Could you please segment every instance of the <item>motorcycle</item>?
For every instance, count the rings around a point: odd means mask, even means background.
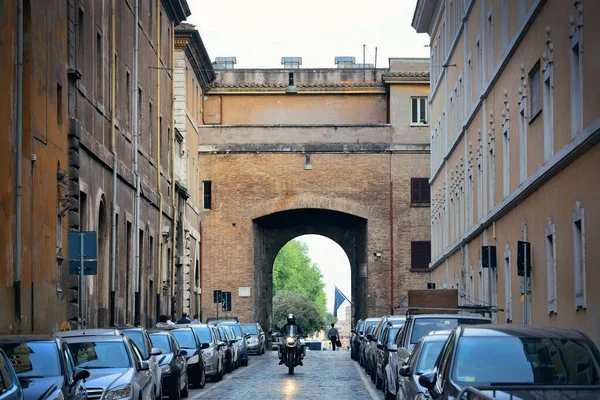
[[[285,335],[278,333],[274,336],[281,338],[280,343],[280,357],[283,362],[288,368],[288,372],[290,375],[294,373],[295,366],[302,365],[302,362],[304,347],[302,342],[303,338],[298,332],[296,327],[290,326]]]

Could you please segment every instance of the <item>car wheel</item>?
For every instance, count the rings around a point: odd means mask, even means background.
[[[189,387],[187,373],[185,376],[185,382],[183,390],[180,391],[180,398],[187,398],[189,395]]]
[[[200,375],[197,385],[200,389],[203,389],[205,387],[206,381],[206,377],[204,369],[202,369]]]
[[[243,360],[242,359],[241,364],[243,366],[248,366],[249,359],[247,358]]]

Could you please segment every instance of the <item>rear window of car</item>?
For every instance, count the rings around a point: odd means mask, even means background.
[[[120,341],[107,341],[105,342],[79,342],[69,343],[68,345],[78,367],[89,369],[118,368],[131,368],[131,361],[124,342]]]
[[[258,335],[258,329],[256,325],[242,325],[242,329],[244,333],[254,335]]]
[[[167,335],[160,334],[156,334],[154,335],[150,335],[150,338],[152,342],[152,344],[155,348],[159,348],[162,352],[164,354],[168,354],[174,352],[171,348],[169,338]]]
[[[61,368],[56,344],[53,342],[31,342],[27,343],[10,343],[2,344],[1,346],[11,363],[15,372],[19,378],[26,377],[42,377],[57,376],[61,375]]]
[[[600,385],[600,361],[587,341],[581,340],[538,338],[521,338],[513,336],[499,337],[473,337],[463,336],[459,341],[452,374],[453,379],[460,385],[523,384],[554,385]]]
[[[193,330],[200,343],[212,343],[212,335],[209,327],[201,327],[199,328],[193,328]]]
[[[482,324],[491,323],[491,320],[467,318],[455,318],[418,318],[414,320],[412,334],[410,341],[410,344],[415,344],[424,336],[433,331],[451,330],[459,324],[464,325]]]
[[[415,371],[415,374],[420,375],[432,371],[435,363],[445,343],[445,341],[438,340],[440,341],[428,341],[423,343],[420,352],[419,357]]]
[[[171,331],[177,342],[179,347],[193,349],[198,348],[194,338],[194,333],[190,330],[185,330],[175,330]]]

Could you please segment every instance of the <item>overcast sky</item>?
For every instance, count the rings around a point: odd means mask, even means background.
[[[428,38],[426,34],[417,34],[410,25],[417,0],[381,0],[367,1],[345,0],[304,0],[300,2],[284,2],[277,0],[231,0],[224,2],[212,1],[188,0],[192,13],[187,22],[196,24],[212,61],[216,57],[237,56],[237,68],[280,68],[282,56],[295,56],[304,58],[302,68],[335,67],[334,56],[355,56],[357,64],[363,61],[363,43],[367,46],[366,63],[374,63],[375,49],[378,46],[377,67],[388,67],[389,57],[429,57]]]
[[[197,26],[212,61],[215,57],[236,56],[237,60],[236,68],[280,68],[282,56],[303,57],[302,68],[335,67],[334,56],[355,56],[357,64],[363,62],[363,43],[366,47],[366,63],[375,63],[375,48],[377,47],[377,67],[388,68],[390,57],[429,57],[428,38],[426,34],[417,34],[410,25],[417,0],[381,0],[367,1],[345,0],[304,0],[300,2],[284,2],[277,0],[230,0],[225,2],[188,0],[192,13],[188,21]],[[350,268],[348,259],[340,246],[328,238],[315,235],[305,235],[300,239],[309,245],[309,255],[322,271],[328,300],[328,310],[333,311],[334,285],[338,286],[347,297],[351,298]]]

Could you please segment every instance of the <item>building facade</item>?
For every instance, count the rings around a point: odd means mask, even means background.
[[[337,242],[347,254],[351,267],[353,319],[392,313],[395,306],[410,287],[425,287],[429,279],[429,189],[426,183],[429,170],[428,120],[425,99],[429,91],[428,60],[412,59],[390,59],[390,69],[301,69],[299,65],[283,69],[235,70],[233,57],[219,59],[216,80],[202,98],[204,119],[199,131],[199,160],[202,185],[202,310],[205,317],[214,317],[213,290],[232,292],[232,309],[230,313],[248,321],[259,321],[264,328],[271,324],[273,262],[282,246],[291,239],[304,234],[321,234]]]
[[[193,25],[183,23],[175,28],[175,62],[174,117],[175,135],[174,154],[175,164],[176,243],[181,244],[177,249],[176,271],[175,275],[177,302],[180,306],[176,308],[191,315],[198,314],[201,321],[201,274],[200,255],[201,243],[200,228],[201,224],[200,211],[202,203],[201,198],[198,150],[199,138],[199,126],[202,120],[202,95],[216,77],[208,54],[199,33]]]
[[[0,76],[4,88],[0,93],[0,178],[3,184],[0,190],[0,300],[0,334],[12,334],[36,332],[52,332],[67,317],[67,291],[66,248],[69,202],[68,195],[68,144],[66,138],[68,130],[67,99],[67,2],[57,1],[22,0],[22,32],[18,27],[18,1],[9,0],[0,2]],[[18,62],[20,51],[22,55],[22,68]]]
[[[429,33],[431,54],[431,90],[429,96],[431,119],[431,179],[432,279],[439,287],[458,288],[469,301],[490,303],[505,310],[496,314],[497,322],[527,323],[580,328],[599,343],[600,295],[592,290],[592,283],[600,279],[600,271],[594,263],[600,256],[596,243],[600,240],[599,187],[588,180],[600,171],[600,109],[599,105],[600,81],[594,75],[598,69],[600,46],[593,40],[600,35],[600,28],[590,22],[600,15],[600,3],[593,1],[525,0],[512,1],[492,0],[418,0],[412,24],[418,33]]]

